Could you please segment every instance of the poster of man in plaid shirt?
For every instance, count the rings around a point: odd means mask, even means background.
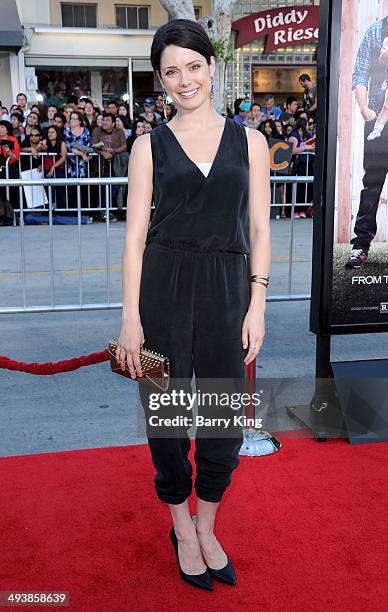
[[[388,15],[368,27],[361,39],[355,61],[352,79],[352,88],[362,116],[365,122],[364,129],[364,143],[363,164],[364,168],[363,185],[360,195],[359,207],[354,226],[354,236],[350,241],[353,246],[351,254],[345,264],[345,268],[358,269],[365,265],[371,243],[377,232],[376,216],[381,194],[385,181],[388,168],[388,104]]]

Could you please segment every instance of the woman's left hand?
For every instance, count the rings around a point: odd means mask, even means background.
[[[249,308],[244,319],[242,330],[242,344],[244,349],[249,348],[249,350],[244,360],[245,365],[247,365],[255,359],[262,345],[265,333],[264,312],[253,311]]]

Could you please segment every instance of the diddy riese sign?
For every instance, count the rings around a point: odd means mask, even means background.
[[[240,47],[252,41],[266,36],[267,38],[265,49],[265,53],[270,53],[279,48],[287,46],[300,44],[304,42],[318,42],[319,20],[319,6],[297,6],[270,10],[252,14],[232,22],[232,30],[236,31],[237,35],[235,43],[235,48]]]

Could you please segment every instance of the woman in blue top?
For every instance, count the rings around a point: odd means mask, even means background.
[[[82,115],[76,111],[73,111],[70,116],[70,126],[64,129],[63,139],[66,144],[68,153],[67,164],[67,176],[70,178],[87,178],[89,175],[89,165],[88,167],[89,158],[88,153],[83,150],[78,149],[77,145],[84,147],[91,147],[91,136],[89,130],[85,127]],[[67,187],[68,191],[68,196],[69,208],[77,208],[77,190],[76,186]],[[85,206],[87,202],[87,186],[81,187],[81,207],[83,202]]]

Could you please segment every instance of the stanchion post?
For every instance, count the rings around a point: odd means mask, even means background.
[[[244,439],[239,454],[242,456],[260,456],[270,454],[279,450],[282,447],[280,441],[267,431],[253,427],[243,427],[243,433]],[[255,392],[256,384],[256,358],[251,363],[246,366],[245,371],[245,391],[249,396],[249,402],[244,411],[246,419],[255,419],[255,406],[253,402],[252,397]],[[251,285],[250,281],[251,273],[250,259],[247,255],[247,279],[248,305],[251,297]]]

